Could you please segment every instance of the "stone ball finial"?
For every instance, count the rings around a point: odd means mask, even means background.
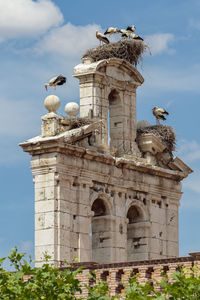
[[[79,112],[79,105],[77,103],[73,102],[70,102],[66,104],[65,107],[65,111],[67,115],[72,116],[77,116],[77,115]]]
[[[50,95],[46,97],[44,101],[44,105],[46,109],[50,112],[56,112],[60,106],[60,101],[59,97],[58,97],[55,95]]]
[[[140,129],[150,126],[150,123],[149,122],[145,120],[142,120],[138,122],[137,125],[137,129]]]

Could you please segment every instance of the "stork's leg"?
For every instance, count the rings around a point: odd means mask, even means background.
[[[156,125],[160,125],[160,123],[159,119],[156,119]]]

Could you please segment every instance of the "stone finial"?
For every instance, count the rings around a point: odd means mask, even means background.
[[[70,102],[65,105],[65,110],[66,114],[68,114],[70,116],[75,116],[73,117],[77,116],[78,112],[79,114],[79,105],[77,103],[73,102]]]
[[[137,122],[137,129],[146,128],[144,127],[149,127],[150,125],[150,123],[149,122],[145,120],[140,120],[142,121]]]
[[[50,112],[56,112],[60,106],[60,101],[59,97],[58,97],[55,95],[50,95],[46,97],[44,101],[44,105],[46,109]]]

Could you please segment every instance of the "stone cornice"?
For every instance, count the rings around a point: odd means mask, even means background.
[[[87,149],[77,146],[66,143],[64,133],[59,136],[49,137],[47,138],[37,137],[24,142],[20,144],[24,151],[32,155],[40,155],[46,153],[60,153],[70,155],[77,157],[82,157],[89,160],[93,160],[104,163],[117,166],[115,167],[125,168],[141,172],[159,176],[179,181],[188,176],[184,170],[184,172],[177,170],[172,170],[148,164],[143,161],[127,159],[123,158],[116,158],[108,154],[104,154],[100,153],[95,150]]]

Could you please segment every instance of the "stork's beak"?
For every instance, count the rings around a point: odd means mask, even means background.
[[[48,91],[47,86],[47,84],[43,85],[45,86],[46,91]]]

